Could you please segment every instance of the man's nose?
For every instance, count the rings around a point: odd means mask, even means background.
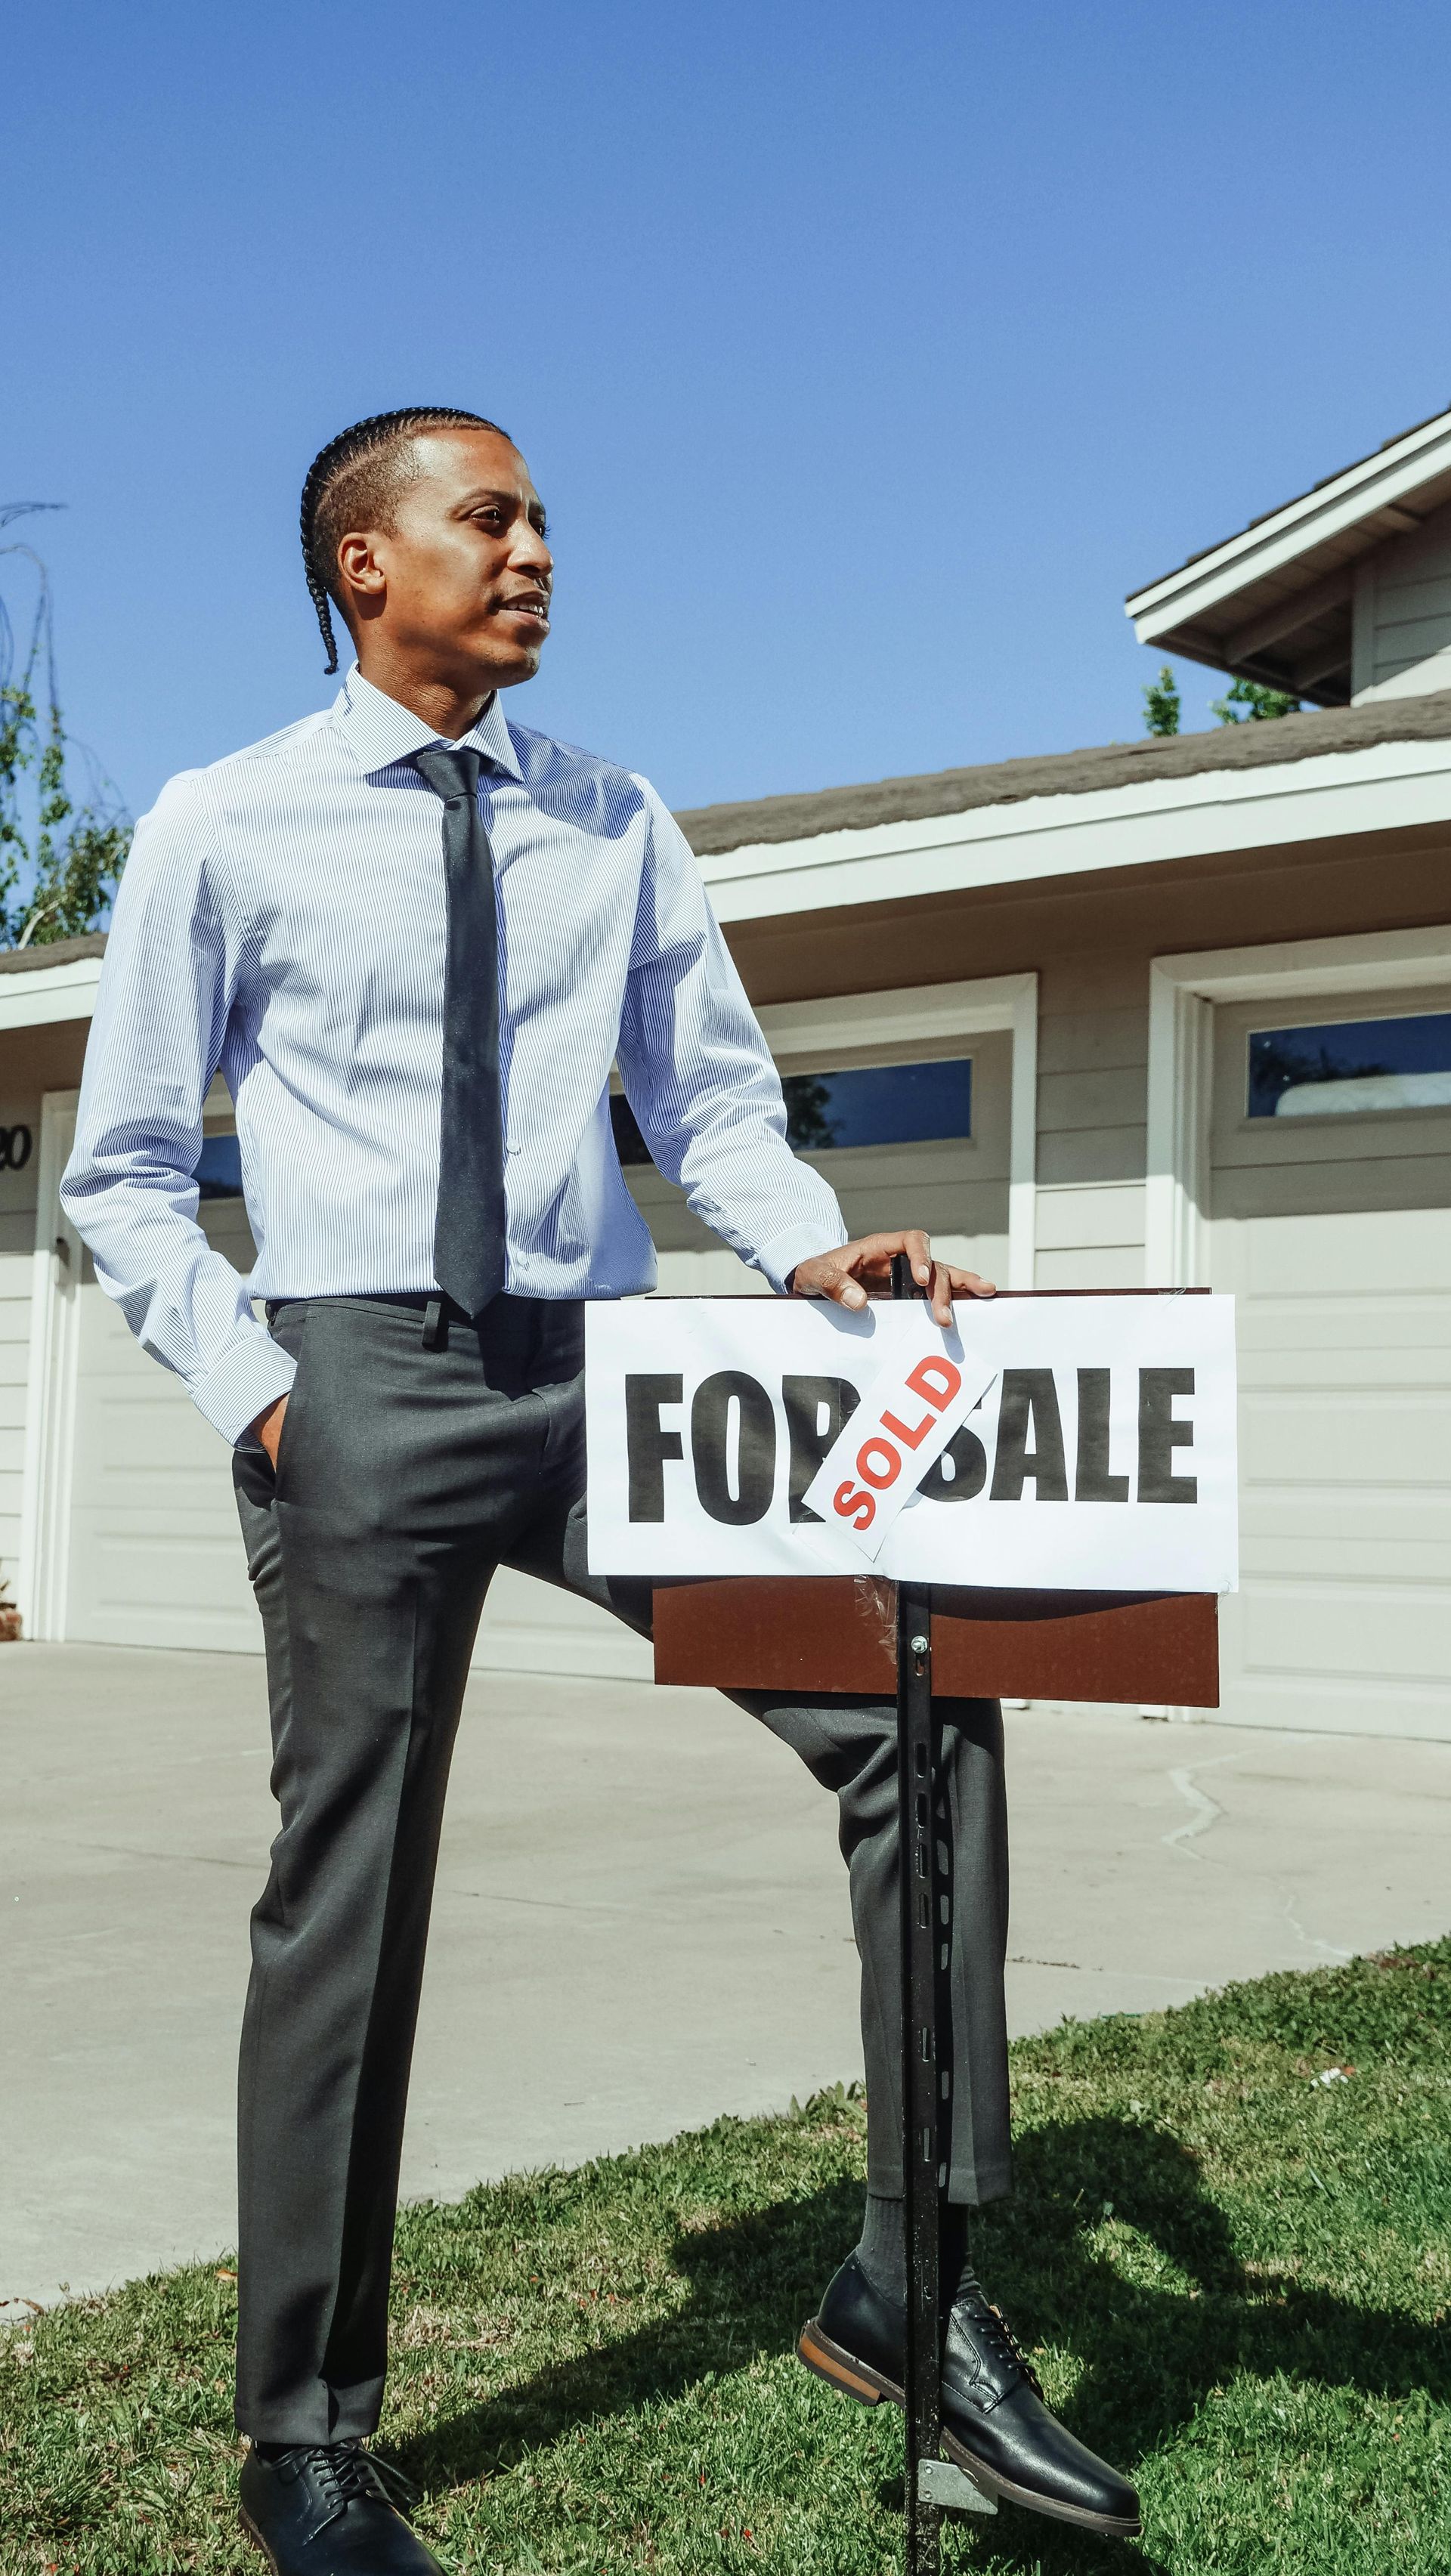
[[[553,566],[553,555],[543,536],[527,522],[516,533],[515,543],[511,551],[511,562],[514,568],[536,572],[546,580],[552,578]]]

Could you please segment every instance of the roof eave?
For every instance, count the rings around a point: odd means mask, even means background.
[[[1443,475],[1451,479],[1451,411],[1446,411],[1180,566],[1129,594],[1124,606],[1142,642],[1158,642],[1167,632],[1262,580],[1303,561],[1309,552],[1390,512]],[[1367,537],[1402,532],[1418,515],[1405,510],[1399,523],[1393,515]]]

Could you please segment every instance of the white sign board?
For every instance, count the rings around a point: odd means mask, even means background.
[[[952,1330],[936,1326],[923,1300],[875,1301],[854,1315],[824,1301],[704,1298],[590,1304],[586,1324],[589,1561],[592,1572],[647,1576],[877,1574],[953,1586],[1225,1593],[1238,1584],[1233,1300],[1219,1296],[1081,1296],[959,1301]]]

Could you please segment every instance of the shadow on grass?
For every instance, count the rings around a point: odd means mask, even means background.
[[[1084,2441],[1129,2472],[1191,2419],[1207,2394],[1242,2372],[1267,2380],[1275,2374],[1392,2397],[1451,2393],[1446,2337],[1397,2312],[1362,2308],[1281,2275],[1250,2276],[1235,2254],[1223,2215],[1203,2189],[1196,2158],[1163,2130],[1104,2117],[1031,2132],[1016,2149],[1014,2199],[981,2214],[972,2238],[978,2271],[1027,2341],[1066,2349],[1082,2366],[1064,2418]],[[402,2454],[407,2471],[432,2493],[490,2476],[583,2423],[672,2399],[707,2375],[728,2373],[759,2357],[787,2353],[860,2223],[861,2186],[843,2182],[802,2201],[782,2203],[746,2220],[679,2237],[671,2251],[692,2292],[676,2317],[563,2362],[441,2426]],[[985,2531],[1000,2562],[1067,2576],[1109,2558],[1115,2547],[1008,2508]],[[1098,2223],[1105,2201],[1177,2268],[1189,2287],[1135,2287],[1094,2251],[1086,2231]]]

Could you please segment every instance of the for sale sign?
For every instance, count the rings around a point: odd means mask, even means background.
[[[587,1311],[586,1364],[590,1569],[663,1578],[682,1575],[863,1573],[953,1585],[1094,1590],[1227,1592],[1237,1586],[1237,1543],[1233,1300],[1219,1297],[1082,1296],[959,1302],[950,1331],[936,1326],[923,1300],[876,1301],[854,1315],[828,1302],[756,1299],[658,1299],[592,1304]]]

